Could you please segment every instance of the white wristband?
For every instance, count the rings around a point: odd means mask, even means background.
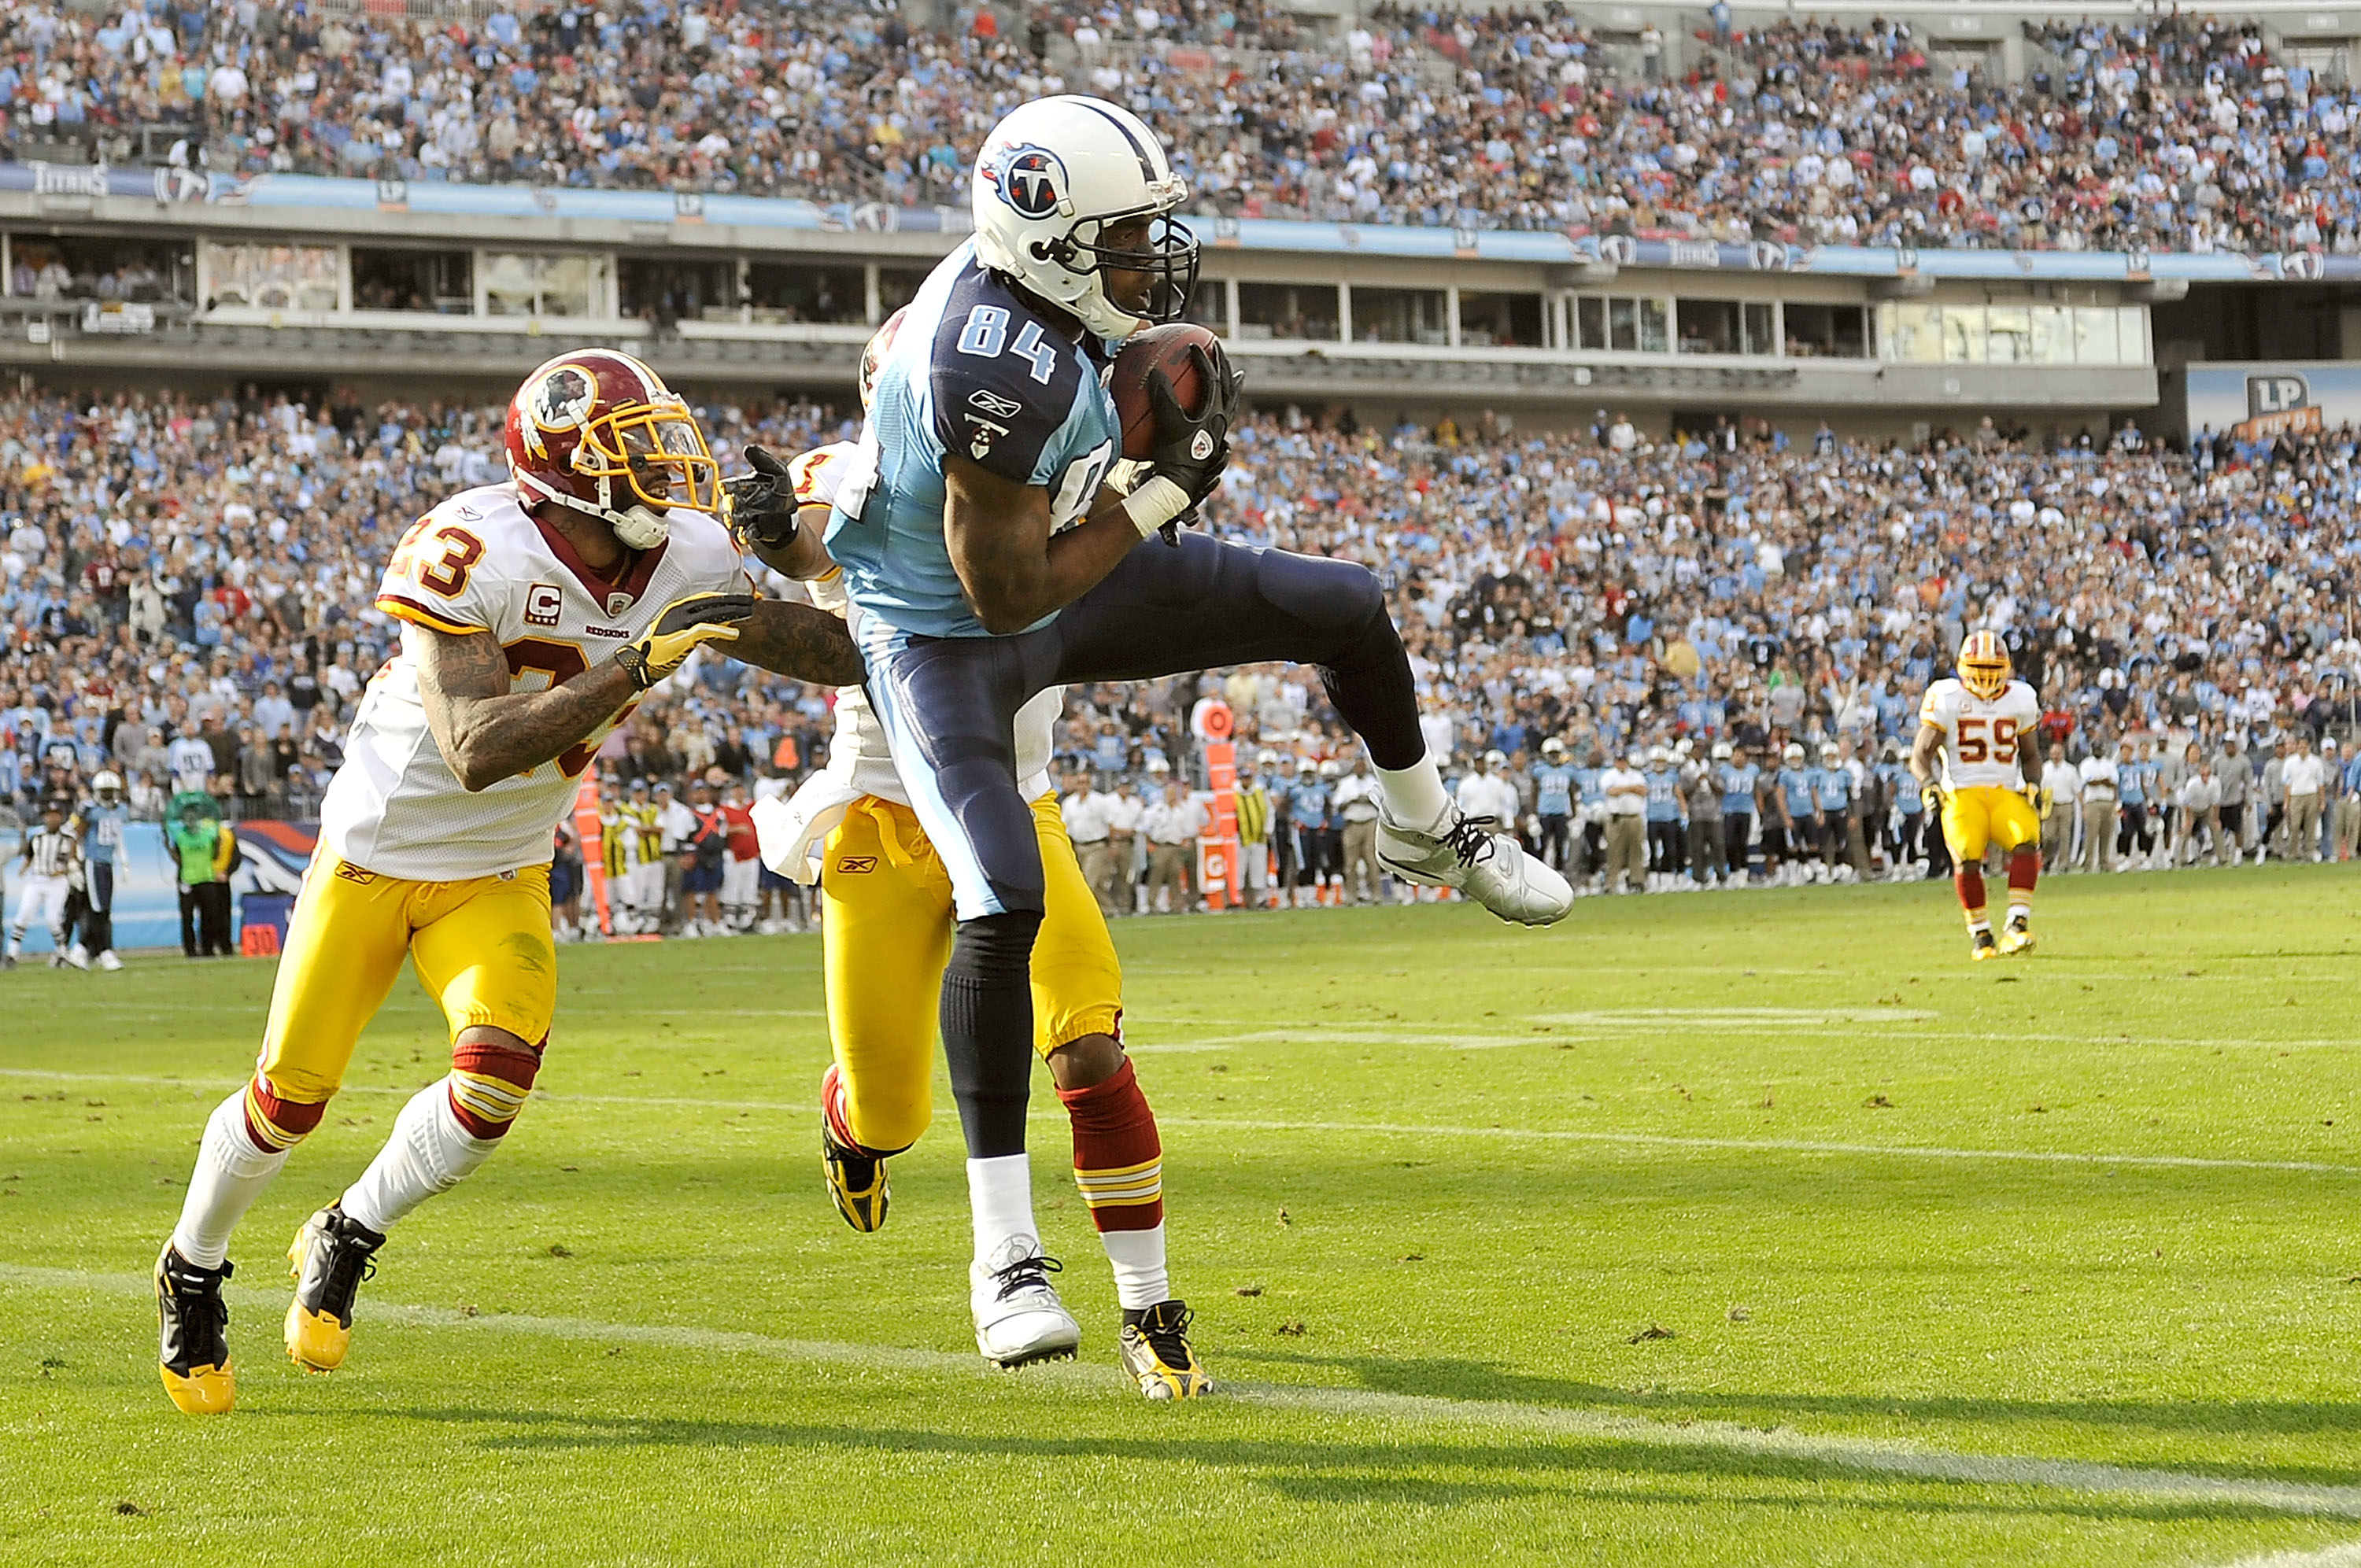
[[[1124,501],[1124,510],[1144,539],[1186,511],[1191,504],[1187,492],[1174,481],[1161,476],[1153,476],[1143,481]]]

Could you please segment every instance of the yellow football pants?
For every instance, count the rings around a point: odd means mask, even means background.
[[[555,1002],[555,959],[551,934],[548,867],[530,867],[500,875],[444,883],[405,881],[366,872],[322,850],[306,872],[280,958],[259,1066],[260,1075],[278,1099],[305,1105],[324,1102],[336,1092],[361,1033],[388,995],[407,954],[413,959],[421,983],[445,1011],[452,1038],[469,1026],[496,1026],[535,1047],[548,1035]]]
[[[827,999],[833,1050],[844,1088],[846,1121],[854,1138],[867,1148],[891,1151],[909,1146],[925,1132],[931,1119],[931,1076],[941,981],[955,934],[951,880],[910,808],[869,795],[854,802],[827,843],[821,883]],[[1083,1036],[1118,1033],[1122,971],[1104,917],[1081,870],[1053,794],[1032,804],[1045,876],[1045,913],[1031,956],[1031,982],[1037,1049],[1044,1055]]]
[[[2020,791],[1998,786],[1979,786],[1954,790],[1947,795],[1942,817],[1943,831],[1955,864],[1970,865],[1981,862],[1990,844],[1996,841],[2004,851],[2012,851],[2026,844],[2039,844],[2040,823],[2032,805]]]

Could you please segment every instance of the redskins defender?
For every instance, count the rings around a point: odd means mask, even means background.
[[[453,1069],[401,1109],[387,1145],[356,1183],[303,1225],[288,1253],[298,1282],[284,1326],[287,1352],[306,1370],[332,1371],[346,1357],[357,1289],[392,1224],[488,1159],[526,1100],[547,1041],[556,990],[548,887],[551,844],[597,747],[648,688],[709,642],[780,674],[833,685],[859,678],[862,667],[840,622],[807,606],[756,601],[732,540],[709,513],[719,506],[719,469],[689,408],[642,363],[616,352],[585,349],[548,361],[512,398],[505,430],[511,481],[452,496],[408,530],[386,567],[375,606],[401,623],[401,650],[369,683],[322,810],[321,839],[293,911],[255,1077],[217,1108],[207,1124],[181,1217],[156,1266],[162,1382],[177,1407],[192,1414],[227,1411],[235,1393],[221,1289],[232,1229],[322,1117],[357,1042],[409,956],[449,1021]]]
[[[790,799],[756,806],[764,858],[778,873],[821,886],[827,998],[834,1058],[821,1082],[824,1176],[840,1212],[855,1230],[875,1231],[888,1212],[887,1158],[911,1146],[928,1126],[936,1013],[954,928],[951,877],[915,814],[879,724],[858,684],[839,691],[828,765]],[[1013,720],[1016,763],[1033,815],[1046,878],[1047,912],[1030,959],[1036,1040],[1071,1120],[1074,1177],[1113,1268],[1122,1316],[1117,1350],[1127,1376],[1151,1399],[1189,1398],[1212,1389],[1187,1338],[1190,1310],[1170,1293],[1157,1122],[1120,1042],[1121,967],[1104,921],[1082,875],[1047,773],[1064,688],[1052,686],[1026,702]],[[861,467],[858,447],[842,442],[800,455],[784,466],[758,448],[748,454],[758,477],[739,488],[736,523],[752,552],[790,576],[809,577],[816,604],[846,614],[841,577],[819,539],[838,488]],[[980,1353],[1000,1365],[1073,1354],[1081,1332],[1048,1279],[1047,1261],[1030,1251],[1006,1259],[982,1258],[972,1272],[972,1307]],[[899,322],[899,312],[874,337],[862,365],[864,406],[876,363]],[[988,1188],[971,1182],[979,1238],[997,1232]]]
[[[1996,632],[1981,629],[1966,636],[1958,657],[1957,677],[1933,682],[1926,694],[1909,765],[1929,812],[1939,819],[1954,864],[1954,881],[1978,960],[2028,951],[2035,946],[2028,917],[2039,868],[2040,704],[2029,684],[2015,679],[2007,649]],[[2005,927],[1996,942],[1986,910],[1982,861],[1993,840],[2006,852],[2009,897]],[[1936,777],[1937,751],[1944,753],[1942,777]]]

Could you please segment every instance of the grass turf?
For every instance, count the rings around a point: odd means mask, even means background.
[[[1139,1401],[1113,1368],[1114,1301],[1045,1082],[1036,1087],[1037,1200],[1086,1341],[1080,1366],[978,1371],[964,1311],[966,1212],[954,1115],[895,1166],[893,1221],[872,1238],[846,1231],[818,1185],[813,1090],[827,1054],[814,938],[565,949],[556,1045],[511,1148],[407,1223],[382,1256],[346,1371],[300,1378],[278,1350],[285,1238],[367,1162],[405,1094],[440,1073],[442,1024],[407,982],[366,1037],[338,1103],[239,1233],[232,1332],[241,1408],[220,1421],[179,1417],[157,1386],[146,1271],[174,1215],[203,1117],[251,1059],[269,967],[140,958],[118,977],[18,970],[0,992],[0,1563],[1371,1562],[2202,1563],[2361,1538],[2361,1423],[2351,1326],[2361,1307],[2361,1121],[2347,1023],[2361,922],[2346,871],[2272,869],[2048,883],[2036,956],[1973,967],[1940,885],[1585,902],[1554,931],[1514,931],[1466,906],[1125,923],[1132,1040],[1164,1128],[1177,1288],[1198,1308],[1197,1343],[1226,1396],[1176,1409]]]

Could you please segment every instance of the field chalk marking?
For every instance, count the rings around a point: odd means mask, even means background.
[[[1457,1425],[1813,1463],[1875,1476],[1954,1485],[2020,1486],[2079,1493],[2212,1503],[2299,1516],[2361,1519],[2361,1487],[2208,1475],[2091,1462],[1954,1453],[1903,1442],[1702,1420],[1682,1425],[1580,1409],[1269,1383],[1224,1384],[1223,1398],[1273,1408],[1397,1424]],[[609,1323],[574,1318],[500,1313],[468,1315],[453,1310],[372,1302],[368,1310],[372,1326],[449,1329],[582,1343],[637,1344],[669,1350],[743,1354],[943,1376],[995,1376],[975,1356],[931,1350],[785,1338],[684,1325]],[[0,1264],[0,1283],[19,1288],[143,1298],[154,1289],[147,1277]],[[1119,1386],[1104,1368],[1076,1364],[1027,1369],[1028,1380],[1047,1374],[1062,1387],[1112,1396]],[[267,1315],[285,1292],[233,1286],[227,1294]],[[2316,1568],[2361,1563],[2361,1558],[2318,1559]],[[2314,1558],[2293,1561],[2315,1568]]]
[[[2361,1568],[2361,1542],[2349,1542],[2313,1551],[2284,1551],[2240,1559],[2223,1568]]]
[[[1407,1137],[1582,1143],[1682,1149],[1927,1159],[1941,1161],[1986,1161],[2145,1168],[2261,1171],[2361,1178],[2361,1167],[2325,1162],[2169,1155],[1967,1148],[1938,1146],[1894,1146],[1795,1139],[1730,1138],[1605,1130],[1549,1129],[1195,1116],[1166,1113],[1158,1117],[1162,1125]],[[818,1111],[813,1103],[714,1100],[693,1097],[580,1094],[536,1089],[535,1099],[556,1103],[631,1106],[673,1106],[723,1111],[808,1114]],[[191,1090],[201,1094],[222,1091],[222,1085],[165,1076],[0,1069],[0,1077],[66,1083],[129,1083]],[[413,1095],[419,1086],[346,1084],[341,1093]],[[1060,1111],[1037,1107],[1031,1119],[1062,1125],[1067,1119]]]

